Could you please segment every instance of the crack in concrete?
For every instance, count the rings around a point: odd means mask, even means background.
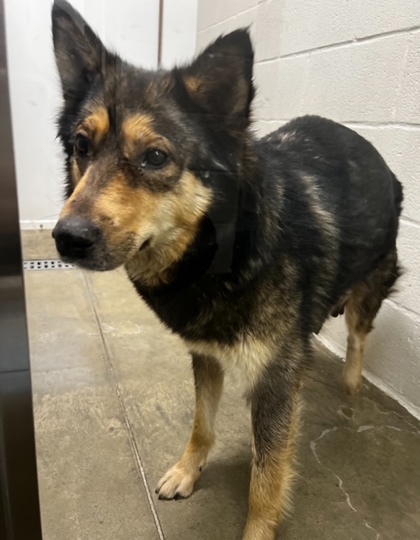
[[[338,431],[338,427],[336,425],[332,428],[324,430],[318,438],[310,441],[310,447],[313,454],[316,460],[320,466],[329,472],[337,479],[340,491],[342,492],[346,499],[347,504],[353,512],[357,512],[356,508],[355,508],[351,502],[350,496],[344,488],[344,484],[342,479],[331,469],[322,463],[317,452],[317,443],[330,433]]]
[[[373,403],[375,409],[379,414],[386,415],[392,415],[396,417],[407,425],[411,427],[413,431],[405,430],[406,432],[415,434],[420,435],[420,429],[418,428],[408,420],[401,415],[395,411],[383,411],[383,410],[379,408],[378,404],[374,401],[366,397],[365,397],[369,402]]]
[[[376,536],[375,540],[379,540],[380,538],[380,534],[378,530],[373,527],[365,520],[365,524],[366,528],[370,529],[370,530],[374,531],[375,534],[376,532]]]
[[[354,416],[354,409],[345,405],[341,405],[337,411],[336,411],[338,415],[346,419],[347,420],[353,420]],[[350,411],[352,413],[350,414],[346,414],[346,411]]]
[[[336,425],[335,427],[324,430],[319,437],[310,441],[310,447],[313,454],[318,464],[324,469],[333,475],[337,479],[338,483],[338,487],[345,497],[346,502],[349,507],[353,512],[357,513],[358,511],[354,506],[351,501],[350,495],[344,488],[344,483],[340,476],[336,474],[333,470],[325,465],[321,460],[318,454],[317,449],[318,442],[331,433],[337,432],[339,429]],[[375,540],[380,540],[380,535],[379,531],[370,525],[368,521],[364,520],[365,527],[375,532],[376,536]],[[361,426],[362,428],[371,429],[375,429],[376,426]],[[351,428],[344,427],[343,429],[349,430]],[[364,432],[364,429],[360,430]]]
[[[380,426],[374,425],[363,425],[358,427],[357,432],[357,433],[361,433],[365,431],[374,430],[376,429],[379,430],[386,428],[392,430],[399,432],[403,432],[412,434],[413,432],[405,430],[402,429],[394,426],[388,425],[378,425]]]
[[[396,417],[400,421],[411,428],[411,430],[394,426],[388,424],[374,425],[363,425],[358,427],[357,430],[358,433],[372,429],[378,429],[387,428],[395,431],[402,432],[414,435],[420,435],[420,430],[413,424],[408,420],[396,412],[394,411],[384,411],[380,409],[376,402],[372,400],[365,396],[362,397],[367,400],[374,405],[375,410],[380,414],[385,415],[391,415]],[[350,407],[344,406],[340,406],[337,412],[339,416],[348,420],[354,420],[354,409]],[[351,416],[345,413],[345,411],[351,411]]]

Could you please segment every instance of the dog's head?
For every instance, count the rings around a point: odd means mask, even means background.
[[[109,270],[133,260],[151,275],[180,260],[199,232],[204,217],[219,203],[223,187],[219,182],[229,182],[241,166],[253,94],[252,75],[253,53],[247,30],[239,30],[220,38],[211,45],[190,65],[170,71],[147,71],[130,65],[106,49],[97,36],[77,12],[65,0],[55,0],[52,12],[54,48],[64,101],[59,123],[59,136],[65,149],[67,174],[66,202],[53,233],[59,253],[65,259],[94,270]]]

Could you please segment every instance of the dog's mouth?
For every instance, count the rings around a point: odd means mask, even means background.
[[[83,218],[73,216],[59,220],[52,234],[55,241],[57,250],[63,262],[75,264],[84,268],[101,271],[111,270],[123,264],[134,255],[133,249],[137,252],[143,252],[150,248],[153,239],[152,235],[145,236],[144,240],[137,241],[132,237],[128,237],[119,242],[111,241],[100,227]]]

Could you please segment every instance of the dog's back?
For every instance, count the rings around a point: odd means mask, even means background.
[[[317,312],[311,318],[311,330],[317,331],[330,311],[351,288],[372,273],[388,257],[394,253],[402,200],[401,185],[378,152],[371,144],[351,129],[327,119],[314,116],[305,116],[294,120],[256,143],[262,171],[262,181],[266,191],[266,208],[260,209],[270,213],[269,227],[276,232],[276,246],[266,247],[270,253],[286,252],[295,260],[301,274],[303,305],[302,318],[308,318],[311,307]]]

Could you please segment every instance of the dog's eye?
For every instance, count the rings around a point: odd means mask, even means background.
[[[85,136],[81,134],[77,134],[75,139],[75,143],[74,146],[77,153],[79,155],[83,157],[86,156],[89,152],[90,146],[89,139]]]
[[[155,169],[163,167],[167,163],[168,159],[168,155],[162,151],[156,149],[152,149],[147,152],[144,157],[143,162],[143,166],[153,168]]]

